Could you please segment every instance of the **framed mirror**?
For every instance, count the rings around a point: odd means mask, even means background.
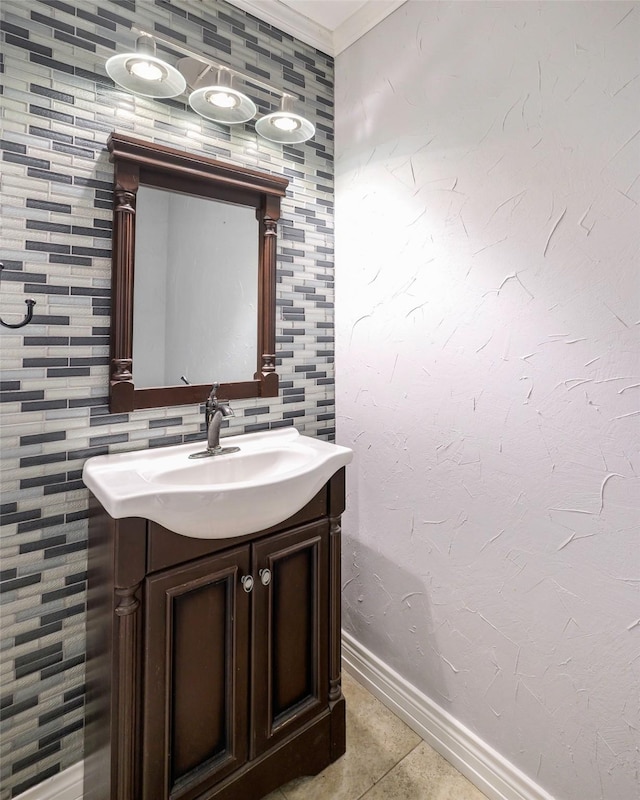
[[[275,371],[275,311],[276,227],[288,180],[113,132],[107,143],[114,166],[114,203],[110,385],[110,411],[114,413],[146,408],[205,402],[214,380],[220,383],[218,395],[227,399],[278,396],[278,377]]]

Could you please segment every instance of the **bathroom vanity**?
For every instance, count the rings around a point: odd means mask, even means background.
[[[289,179],[240,167],[114,132],[107,143],[114,169],[110,410],[116,412],[207,402],[209,434],[205,453],[201,442],[93,457],[84,464],[83,479],[90,492],[85,760],[84,800],[257,800],[293,778],[319,772],[345,751],[345,707],[340,686],[340,518],[345,505],[344,468],[352,459],[352,450],[286,429],[228,437],[234,447],[220,450],[214,422],[228,400],[277,397],[280,383],[275,369],[276,227]],[[166,219],[167,241],[180,252],[180,259],[167,259],[166,277],[175,287],[196,289],[190,296],[171,290],[171,305],[152,301],[158,285],[157,232],[159,218]],[[167,305],[168,317],[158,323],[171,332],[171,354],[157,351],[156,310]],[[219,297],[251,333],[239,335],[211,307]],[[229,249],[213,253],[211,231],[233,226]],[[245,364],[232,351],[236,338],[249,354]],[[220,403],[211,389],[211,374],[220,375]],[[212,337],[231,358],[210,352]],[[191,236],[184,225],[193,216],[199,234]],[[235,252],[238,241],[249,243],[251,253]],[[208,337],[188,336],[190,330],[212,331]],[[225,289],[228,272],[239,293]],[[182,326],[184,320],[200,320],[199,325]],[[181,375],[187,355],[194,361]],[[240,263],[248,272],[239,278]]]
[[[342,466],[302,509],[279,524],[252,534],[227,538],[193,538],[175,533],[155,522],[138,517],[113,518],[93,495],[90,512],[88,642],[85,775],[84,800],[257,800],[297,776],[316,774],[345,752],[345,707],[340,685],[340,517],[345,505],[345,472]]]

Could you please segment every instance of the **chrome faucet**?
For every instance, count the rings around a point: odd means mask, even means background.
[[[236,447],[222,447],[220,444],[220,430],[223,417],[236,416],[227,401],[217,399],[218,382],[214,382],[211,390],[205,405],[205,425],[207,432],[207,449],[188,456],[191,458],[200,458],[238,452],[240,448]]]
[[[216,381],[212,387],[211,391],[205,405],[205,421],[207,432],[207,450],[212,453],[221,449],[220,442],[220,428],[223,417],[236,416],[227,401],[219,400],[216,395],[219,385]]]

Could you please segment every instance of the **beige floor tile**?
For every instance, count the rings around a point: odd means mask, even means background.
[[[343,689],[347,704],[347,750],[344,756],[317,776],[297,779],[281,788],[287,800],[356,800],[418,744],[421,739],[367,691],[343,672]]]
[[[422,742],[363,796],[361,800],[486,800],[485,796],[444,759],[427,744]]]

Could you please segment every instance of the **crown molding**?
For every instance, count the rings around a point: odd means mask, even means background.
[[[226,0],[232,5],[285,32],[331,56],[336,56],[343,51],[395,10],[404,4],[407,0],[373,0],[367,3],[352,15],[334,31],[327,28],[313,21],[304,15],[278,0]]]
[[[407,0],[374,0],[374,2],[368,2],[349,17],[333,32],[333,55],[336,56],[347,48],[398,8],[404,4]]]
[[[322,52],[334,56],[332,31],[316,23],[278,0],[226,0],[230,4],[243,10],[257,18],[311,45]]]

